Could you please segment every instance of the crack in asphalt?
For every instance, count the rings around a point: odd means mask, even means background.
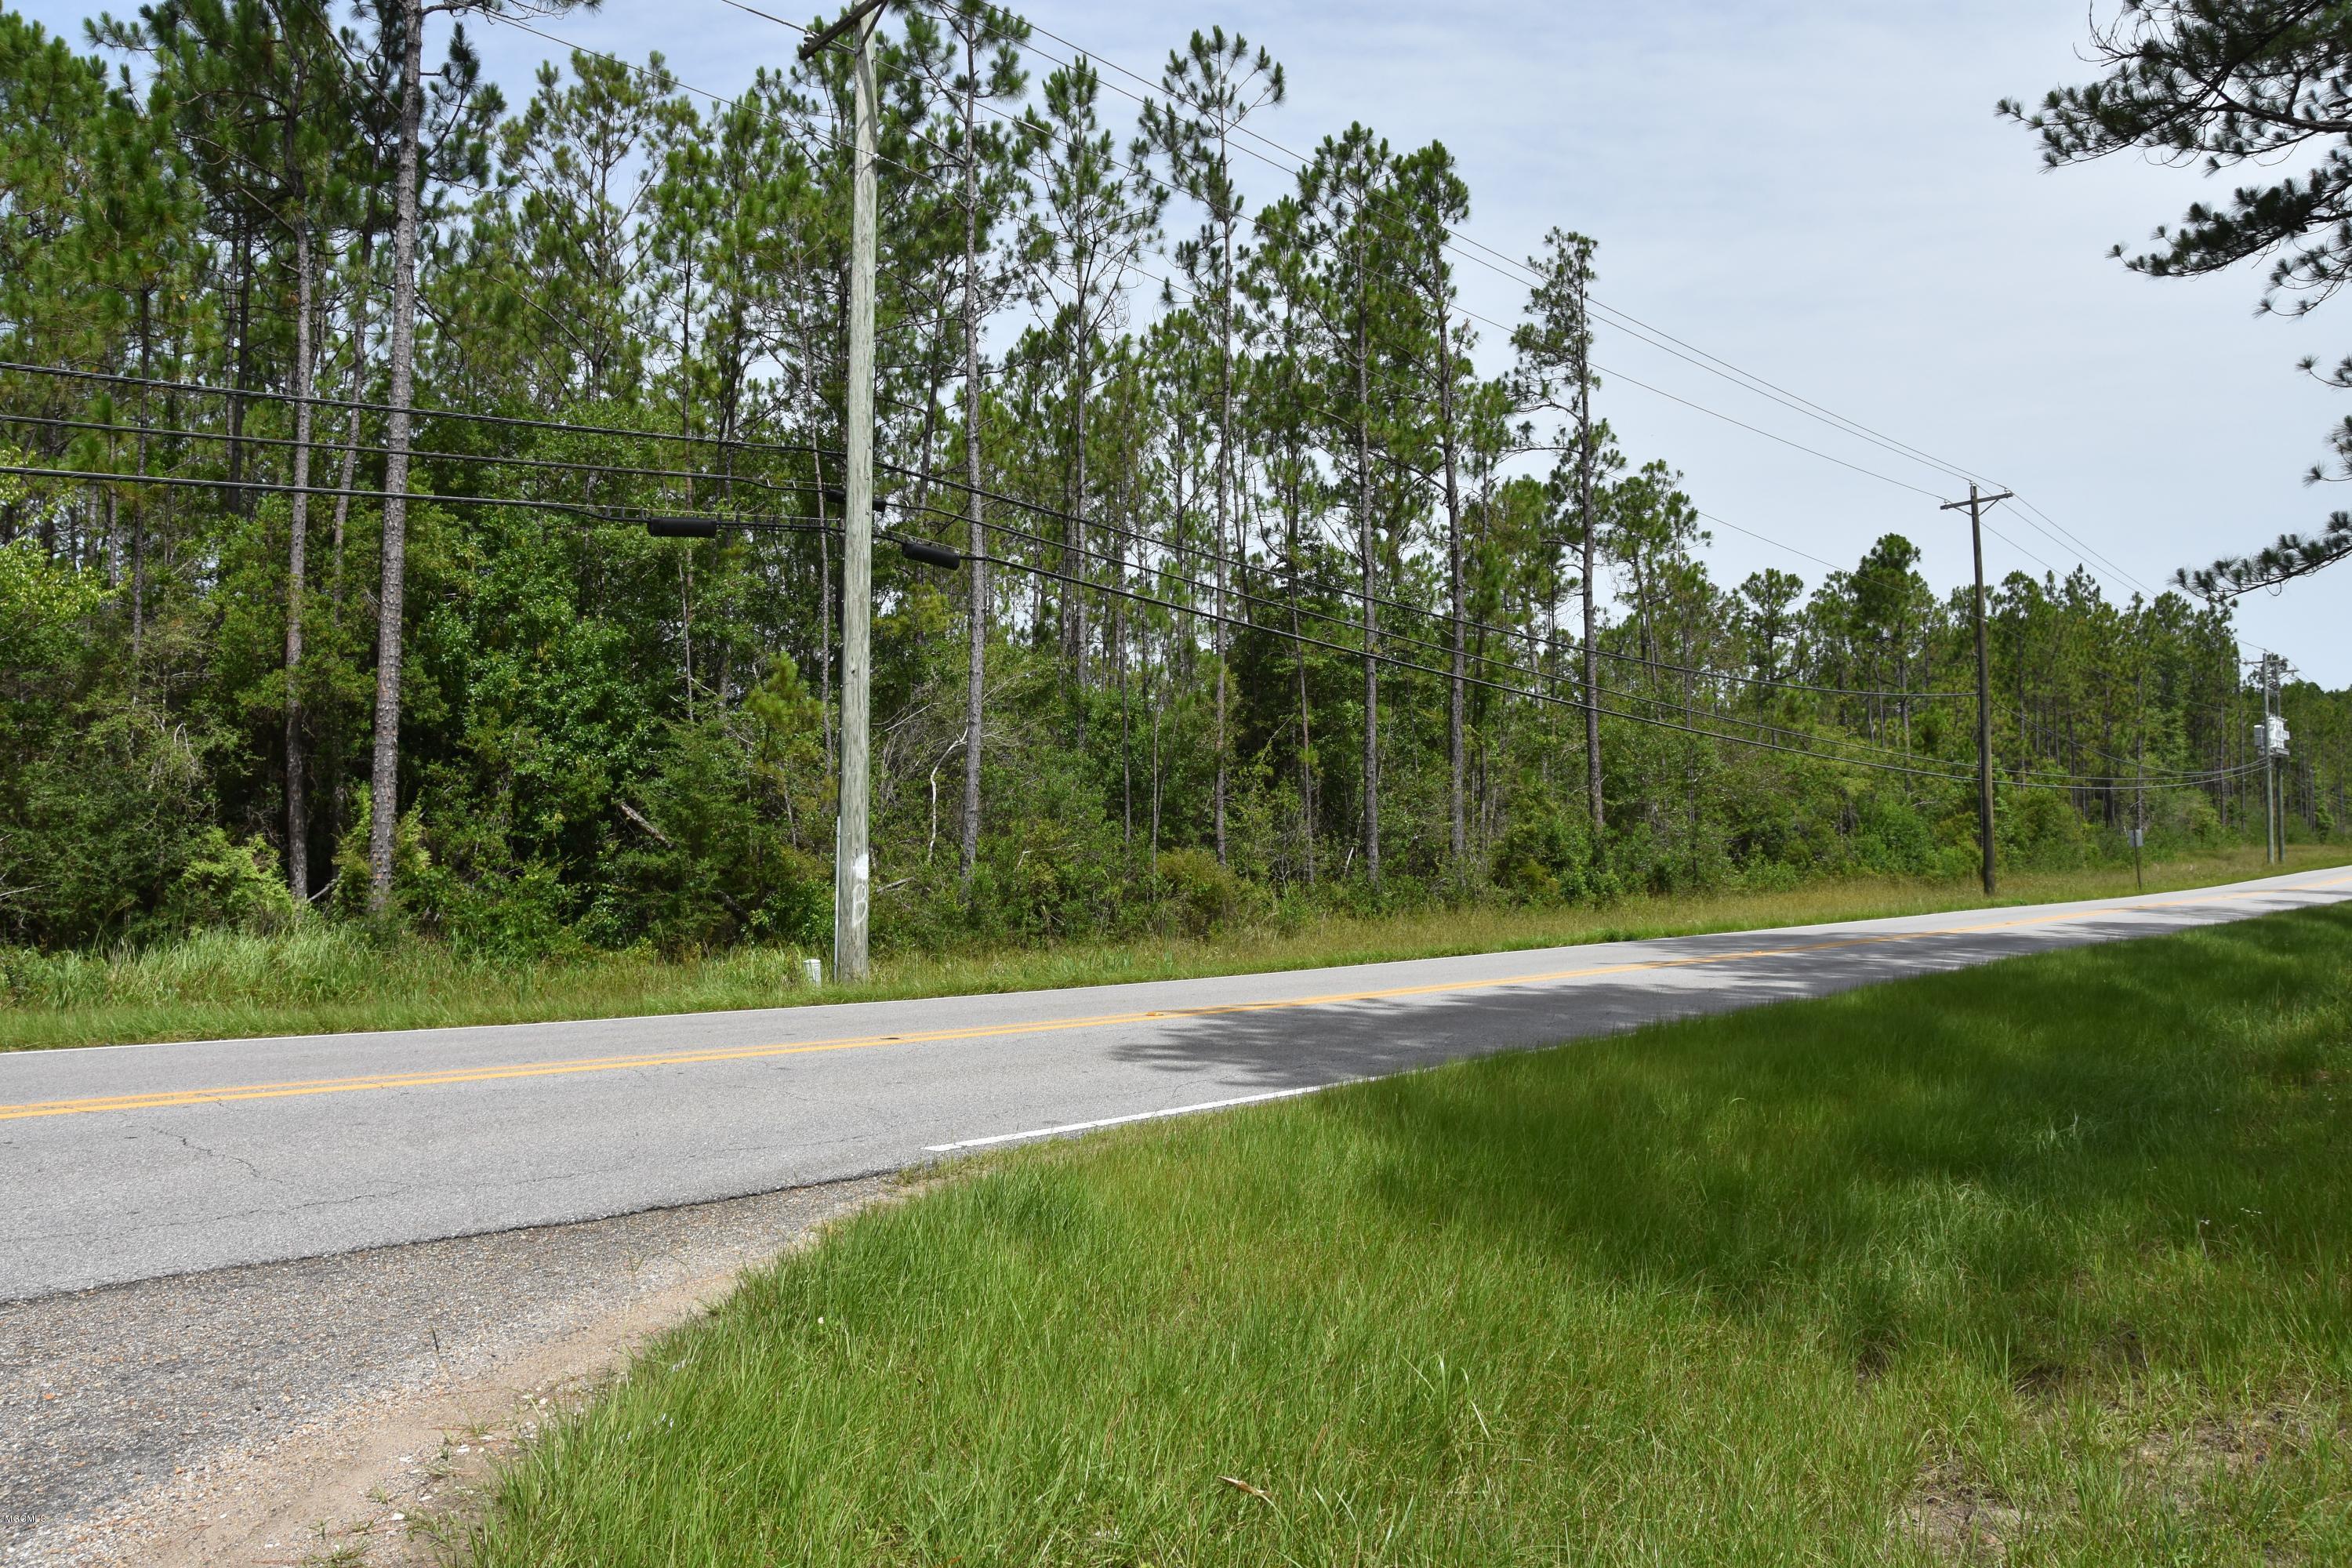
[[[311,1210],[404,1195],[412,1189],[402,1187],[388,1190],[306,1200],[299,1203],[242,1209],[189,1218],[185,1216],[134,1226],[120,1226],[98,1232],[86,1226],[69,1231],[39,1233],[16,1233],[0,1237],[10,1242],[36,1242],[69,1239],[85,1239],[97,1236],[135,1235],[149,1231],[181,1228],[274,1215],[288,1215]],[[239,1267],[233,1263],[212,1267]]]
[[[270,1179],[251,1161],[241,1156],[195,1143],[188,1135],[163,1127],[150,1124],[148,1131],[178,1142],[182,1147],[192,1152],[238,1165],[256,1180],[266,1181]]]

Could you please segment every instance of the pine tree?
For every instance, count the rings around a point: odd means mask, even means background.
[[[1088,485],[1087,418],[1099,335],[1119,321],[1135,270],[1157,236],[1165,193],[1118,161],[1112,134],[1099,120],[1100,78],[1093,63],[1081,57],[1044,81],[1041,108],[1028,110],[1023,121],[1028,160],[1035,172],[1035,202],[1024,216],[1022,244],[1033,269],[1033,299],[1050,314],[1052,349],[1065,367],[1069,426],[1060,571],[1074,581],[1059,595],[1059,642],[1076,712],[1086,685],[1087,597],[1076,585],[1087,578],[1088,548],[1084,522],[1094,500]]]
[[[950,104],[943,145],[958,177],[961,199],[961,287],[958,302],[963,378],[962,411],[967,513],[968,610],[960,874],[967,893],[977,868],[982,818],[985,673],[992,591],[984,509],[987,471],[983,457],[983,324],[1006,292],[1010,274],[1001,266],[983,271],[998,225],[1016,213],[1028,190],[1020,168],[1031,143],[992,117],[997,106],[1019,101],[1029,86],[1019,51],[1030,30],[1026,22],[983,0],[958,0],[937,19],[953,41],[942,85]]]
[[[1529,294],[1528,322],[1513,334],[1526,400],[1566,416],[1567,426],[1558,444],[1567,453],[1571,476],[1572,531],[1581,552],[1582,676],[1587,782],[1591,821],[1596,845],[1605,826],[1601,736],[1601,692],[1598,669],[1596,584],[1601,534],[1595,497],[1605,447],[1605,427],[1593,417],[1591,397],[1598,384],[1591,358],[1592,331],[1590,306],[1595,245],[1587,237],[1555,228],[1547,235],[1545,253],[1528,263],[1538,279]]]
[[[1253,113],[1282,103],[1287,89],[1283,69],[1262,47],[1254,52],[1245,38],[1217,28],[1192,34],[1184,50],[1171,50],[1160,79],[1165,104],[1147,98],[1142,106],[1143,145],[1166,163],[1171,184],[1204,210],[1201,231],[1177,248],[1177,259],[1216,335],[1218,449],[1215,470],[1215,573],[1219,616],[1230,616],[1228,574],[1243,554],[1234,529],[1236,341],[1238,268],[1247,261],[1247,250],[1236,238],[1246,210],[1234,173],[1233,141]],[[1221,864],[1227,858],[1227,817],[1230,771],[1226,622],[1220,618],[1213,632],[1217,650],[1215,760],[1213,805],[1214,849]]]
[[[2316,153],[2304,174],[2267,174],[2233,191],[2227,204],[2191,203],[2179,224],[2156,230],[2157,247],[2126,258],[2130,268],[2150,277],[2194,277],[2221,271],[2251,258],[2273,255],[2261,309],[2302,316],[2352,281],[2352,10],[2306,0],[2132,0],[2110,24],[2094,25],[2085,57],[2105,73],[2091,84],[2053,89],[2031,111],[2015,100],[2001,100],[1999,112],[2037,133],[2045,168],[2069,167],[2129,150],[2213,174],[2249,168],[2268,170],[2301,153]],[[2176,572],[2175,582],[2209,598],[2231,597],[2308,574],[2352,555],[2352,512],[2337,510],[2316,534],[2285,534],[2258,552]],[[2314,468],[2307,479],[2352,480],[2352,416],[2331,435],[2334,468]],[[2352,389],[2352,355],[2322,376],[2339,388]]]
[[[1447,556],[1449,670],[1448,733],[1450,847],[1457,880],[1466,878],[1468,847],[1465,795],[1467,665],[1468,638],[1460,476],[1460,395],[1475,336],[1454,320],[1454,289],[1446,246],[1454,228],[1469,217],[1469,192],[1443,143],[1433,143],[1401,160],[1397,175],[1405,225],[1421,241],[1406,264],[1427,321],[1421,337],[1428,346],[1426,377],[1434,393]]]

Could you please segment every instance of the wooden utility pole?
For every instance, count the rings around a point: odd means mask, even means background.
[[[870,47],[882,0],[862,0],[834,23],[806,38],[798,53],[804,61],[854,27],[856,36],[853,78],[856,123],[853,162],[853,211],[848,323],[842,616],[841,739],[835,862],[835,968],[837,980],[855,983],[869,977],[868,927],[870,879],[869,813],[870,620],[874,475],[875,311],[877,258],[877,94]]]
[[[2146,784],[2146,733],[2145,674],[2144,668],[2137,678],[2137,691],[2138,712],[2137,758],[2137,778],[2132,839],[2134,853],[2136,889],[2144,892],[2143,846],[2147,818],[2145,795]]]
[[[2274,710],[2276,703],[2276,658],[2266,652],[2262,659],[2263,717],[2258,738],[2263,761],[2265,802],[2266,863],[2279,864],[2284,862],[2284,839],[2278,803]]]
[[[1968,500],[1943,504],[1942,510],[1968,510],[1970,517],[1974,571],[1974,621],[1978,684],[1979,806],[1982,889],[1988,898],[1996,894],[1995,850],[1991,759],[1989,654],[1987,640],[1987,605],[1983,564],[1981,514],[1983,507],[2010,498],[2012,491],[1983,496],[1972,481]]]

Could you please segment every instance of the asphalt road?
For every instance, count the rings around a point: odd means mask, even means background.
[[[2048,950],[2178,930],[2352,897],[2352,873],[2320,871],[2193,892],[1718,935],[1108,987],[586,1022],[92,1048],[0,1055],[0,1301],[116,1283],[700,1203],[894,1170],[963,1148],[1320,1088],[1339,1081]]]

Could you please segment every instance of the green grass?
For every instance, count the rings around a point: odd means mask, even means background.
[[[1814,885],[1788,892],[1632,899],[1602,908],[1523,908],[1505,904],[1367,918],[1335,916],[1278,926],[1243,925],[1206,940],[1160,939],[937,955],[887,955],[866,985],[799,985],[800,953],[753,948],[687,962],[625,952],[522,966],[471,960],[433,942],[381,942],[361,928],[320,923],[273,939],[214,932],[158,948],[116,954],[51,954],[0,951],[0,1050],[125,1043],[618,1016],[1041,988],[1173,978],[1901,915],[1983,906],[1976,884],[1881,879]],[[2148,868],[2149,890],[2191,887],[2264,875],[2260,850],[2246,847],[2179,857]],[[2110,869],[2007,877],[2002,904],[2129,894],[2131,872]],[[2352,847],[2294,846],[2288,870],[2352,863]]]
[[[657,1341],[618,1384],[509,1468],[475,1546],[480,1568],[698,1564],[1842,1563],[2325,1564],[2352,1556],[2352,908],[2051,955],[1407,1076],[1265,1108],[1030,1148],[972,1163],[759,1274],[712,1316]]]

